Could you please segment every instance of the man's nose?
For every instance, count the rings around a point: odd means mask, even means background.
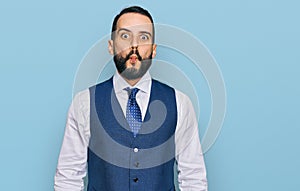
[[[132,37],[131,46],[133,47],[137,47],[139,42],[138,43],[138,39],[139,38],[135,37],[133,39]]]
[[[131,48],[134,53],[137,51],[138,47],[139,46],[132,46]]]

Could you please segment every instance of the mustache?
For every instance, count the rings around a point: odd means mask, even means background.
[[[142,61],[142,57],[140,55],[138,50],[136,49],[132,50],[131,50],[126,57],[125,60],[129,60],[132,55],[135,54],[137,55],[137,59],[140,61]]]

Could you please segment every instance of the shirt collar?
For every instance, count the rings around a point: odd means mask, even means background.
[[[113,82],[114,88],[116,93],[118,93],[122,91],[126,88],[137,88],[141,91],[145,92],[146,93],[150,93],[151,87],[152,82],[150,74],[148,70],[143,76],[138,82],[138,83],[133,86],[129,85],[123,77],[116,71],[113,77]]]

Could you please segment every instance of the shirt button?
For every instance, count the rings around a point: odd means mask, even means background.
[[[138,152],[140,150],[138,148],[134,148],[133,150],[134,152]]]
[[[136,162],[135,165],[137,167],[139,167],[139,162]]]
[[[138,182],[138,178],[134,178],[133,180],[134,182]]]

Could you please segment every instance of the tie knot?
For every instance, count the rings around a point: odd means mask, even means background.
[[[131,88],[133,89],[128,88],[125,90],[127,90],[129,95],[129,99],[135,99],[136,97],[136,95],[139,90],[138,88]]]

